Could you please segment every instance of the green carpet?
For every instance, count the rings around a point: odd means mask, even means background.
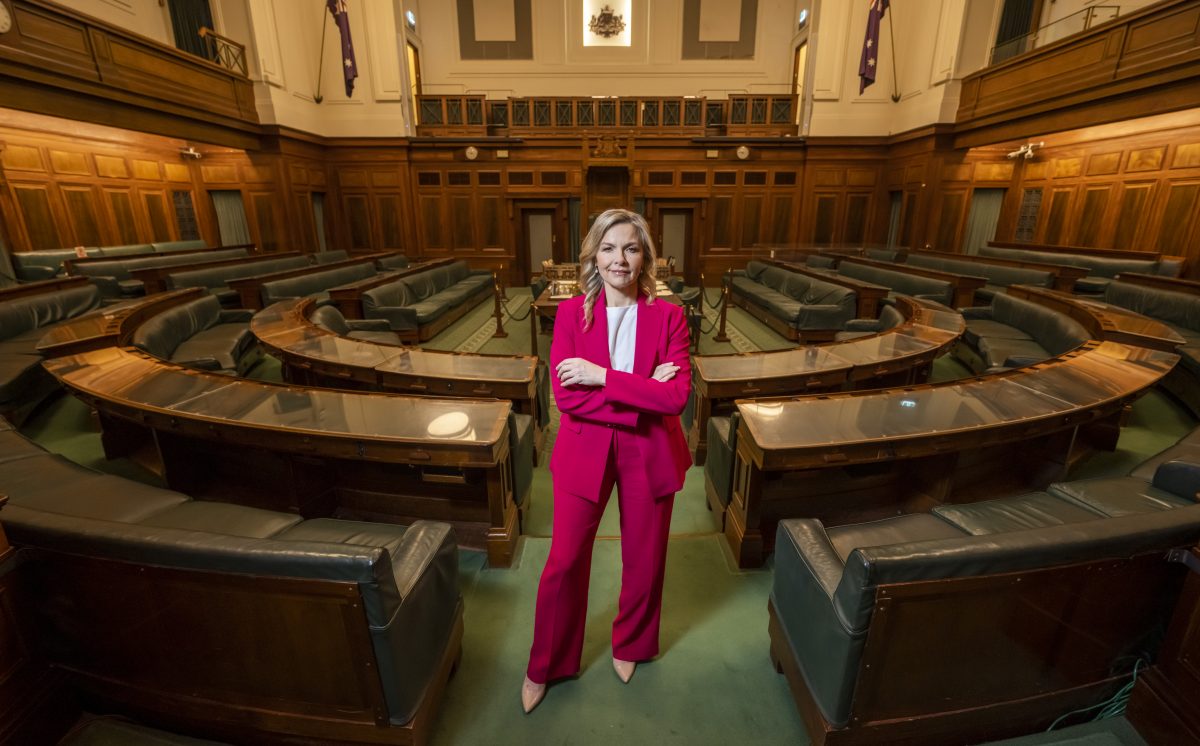
[[[610,501],[596,541],[583,672],[578,678],[553,685],[544,703],[531,715],[521,714],[519,692],[530,643],[537,581],[549,550],[552,510],[550,477],[544,457],[534,476],[534,486],[515,565],[506,571],[487,567],[483,553],[460,551],[461,584],[465,602],[464,661],[448,689],[432,740],[434,746],[461,744],[579,744],[639,743],[690,744],[808,744],[808,740],[784,678],[775,673],[768,659],[766,603],[771,580],[771,563],[759,571],[740,571],[732,566],[705,502],[703,470],[693,466],[675,502],[665,587],[661,658],[639,667],[630,685],[621,685],[610,667],[609,631],[618,594],[620,555],[617,500]],[[1170,444],[1196,424],[1167,397],[1154,391],[1135,403],[1116,452],[1094,456],[1072,476],[1116,475]],[[153,483],[154,477],[126,460],[104,461],[96,422],[82,403],[65,395],[44,406],[22,430],[51,450],[94,468]],[[427,345],[431,349],[455,350],[464,347],[492,354],[529,354],[528,289],[511,288],[504,325],[510,336],[493,339],[492,304],[481,304]],[[712,342],[716,314],[709,308],[699,349],[706,354],[791,347],[791,343],[738,309],[731,309],[726,320],[731,343]],[[1128,723],[1119,719],[1003,742],[1011,746],[1052,744],[1098,746],[1142,743]],[[934,363],[932,381],[953,380],[970,374],[962,365],[945,356]],[[249,374],[258,380],[281,381],[279,363],[269,357]],[[539,337],[539,350],[548,355],[550,337]]]

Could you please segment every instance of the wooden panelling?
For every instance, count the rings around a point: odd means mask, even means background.
[[[942,171],[942,181],[971,181],[973,170],[973,164],[969,163],[963,163],[961,164],[954,164],[946,165]]]
[[[256,243],[262,251],[269,252],[278,250],[280,243],[280,236],[279,227],[280,219],[276,212],[277,199],[275,194],[270,192],[259,192],[247,194],[252,213],[252,218],[257,229],[258,235]]]
[[[450,218],[452,242],[454,250],[469,249],[474,248],[472,198],[468,195],[453,195],[449,197]]]
[[[791,232],[791,226],[794,215],[794,197],[790,194],[775,194],[772,198],[772,214],[769,226],[770,230],[767,240],[772,243],[780,244],[788,242]]]
[[[421,221],[421,241],[424,249],[444,250],[447,246],[442,215],[442,199],[440,195],[419,195],[417,199]]]
[[[764,197],[759,194],[752,195],[742,194],[741,199],[741,247],[750,247],[759,241],[760,228],[762,223]]]
[[[825,169],[819,168],[815,170],[814,184],[819,187],[830,186],[841,186],[844,184],[845,174],[843,169]]]
[[[967,192],[963,191],[945,192],[941,201],[941,209],[934,247],[937,251],[952,252],[957,251],[959,247],[958,237],[962,223],[962,218],[966,202]]]
[[[370,212],[368,204],[368,199],[365,195],[349,194],[345,196],[345,213],[350,232],[350,247],[352,251],[359,250],[369,250],[371,246],[371,235]]]
[[[105,243],[101,232],[95,193],[91,187],[71,187],[63,186],[62,192],[70,220],[70,225],[74,233],[74,241],[75,245],[92,246],[99,246]]]
[[[187,182],[191,181],[191,175],[187,166],[181,164],[169,163],[165,163],[164,168],[167,180],[174,182]]]
[[[834,240],[834,231],[837,217],[838,195],[817,194],[815,201],[815,214],[813,239],[816,244],[831,244]]]
[[[24,220],[24,226],[33,249],[48,249],[60,247],[64,245],[51,211],[48,189],[41,186],[12,186]]]
[[[1153,148],[1130,150],[1129,160],[1126,171],[1131,172],[1151,171],[1160,169],[1164,161],[1166,145]]]
[[[1064,178],[1077,177],[1081,174],[1082,158],[1064,158],[1054,160],[1054,170],[1053,174],[1054,178]]]
[[[1014,170],[1014,164],[1011,162],[985,162],[976,164],[975,173],[975,181],[1007,181],[1012,178]]]
[[[1122,154],[1121,152],[1094,154],[1088,159],[1087,176],[1093,176],[1114,174],[1119,170]]]
[[[1025,164],[1023,176],[1027,179],[1036,180],[1045,179],[1048,171],[1049,163],[1045,161],[1038,161]]]
[[[849,186],[870,187],[875,185],[877,178],[877,171],[872,169],[863,169],[849,168],[847,172],[846,184]]]
[[[144,200],[152,237],[154,241],[169,241],[173,239],[166,204],[166,197],[164,192],[147,192],[143,191],[142,195]]]
[[[42,172],[46,170],[43,164],[39,148],[9,144],[3,151],[3,167],[9,171],[31,171]]]
[[[1062,244],[1066,235],[1066,223],[1073,189],[1056,189],[1051,193],[1050,204],[1044,232],[1044,239],[1046,243],[1054,245]]]
[[[1168,191],[1168,195],[1162,217],[1162,225],[1157,249],[1163,253],[1173,255],[1187,255],[1189,248],[1188,238],[1197,232],[1197,214],[1200,210],[1200,182],[1170,184]],[[1193,262],[1197,261],[1193,252]]]
[[[1176,149],[1171,168],[1176,169],[1200,167],[1200,143],[1189,143],[1179,145]]]
[[[843,241],[850,244],[858,244],[864,242],[866,238],[866,230],[870,213],[871,194],[848,194],[846,200],[846,214],[844,225]]]
[[[730,250],[734,247],[734,243],[732,231],[733,215],[733,197],[728,195],[714,195],[710,201],[710,205],[712,232],[711,246],[715,250],[721,249]]]
[[[129,174],[128,166],[124,158],[101,155],[96,155],[95,158],[98,175],[102,177],[115,178],[127,178]]]
[[[107,189],[105,191],[115,224],[117,237],[120,244],[131,244],[139,242],[139,234],[137,222],[134,215],[132,199],[129,190]]]
[[[50,154],[51,165],[55,173],[65,175],[75,175],[90,176],[91,172],[87,156],[83,153],[58,150],[51,149]]]
[[[204,182],[208,184],[231,184],[239,182],[238,173],[238,168],[234,165],[205,165],[201,167],[201,176]]]
[[[272,168],[268,166],[247,165],[241,168],[241,178],[243,182],[256,183],[266,183],[274,181],[274,172]]]
[[[503,231],[503,222],[504,218],[503,197],[481,195],[478,200],[479,208],[478,226],[481,249],[490,250],[504,250]]]
[[[380,195],[375,198],[376,209],[379,216],[380,232],[380,246],[371,248],[382,248],[397,249],[403,246],[402,229],[402,211],[399,197],[395,195]]]
[[[1101,233],[1104,216],[1111,188],[1105,185],[1104,187],[1093,187],[1085,189],[1078,221],[1077,235],[1082,246],[1094,246]]]
[[[1153,184],[1125,186],[1121,194],[1119,210],[1113,243],[1113,248],[1120,249],[1133,249],[1138,247],[1135,241],[1138,236],[1139,230],[1145,223],[1145,210],[1150,201]]]
[[[153,161],[137,159],[132,159],[133,173],[135,178],[143,180],[148,180],[157,181],[161,180],[160,165],[157,161]]]

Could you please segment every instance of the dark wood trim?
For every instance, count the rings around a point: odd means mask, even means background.
[[[205,262],[190,263],[182,265],[159,266],[134,269],[130,271],[131,277],[144,283],[147,295],[166,290],[166,278],[170,275],[177,272],[223,267],[240,266],[248,266],[278,259],[284,259],[302,256],[301,252],[293,251],[273,254],[252,254],[246,257]]]
[[[1009,259],[927,250],[915,250],[907,253],[911,256],[924,256],[989,265],[1031,269],[1049,272],[1054,275],[1054,289],[1067,292],[1072,290],[1076,281],[1088,275],[1089,269],[1070,265],[1043,263],[1019,259]]]
[[[904,264],[878,261],[856,256],[844,256],[840,263],[855,263],[877,268],[940,280],[950,283],[953,290],[953,298],[952,303],[955,308],[964,308],[974,306],[974,293],[986,285],[986,279],[982,277],[952,273]]]
[[[1167,291],[1183,293],[1193,295],[1200,295],[1200,281],[1137,273],[1121,273],[1116,276],[1115,280],[1154,288]]]
[[[364,264],[375,264],[377,260],[395,255],[400,252],[379,252],[360,255],[356,258],[301,268],[230,280],[227,285],[239,294],[240,307],[259,311],[263,306],[261,292],[263,284],[277,280],[303,276],[328,270]]]

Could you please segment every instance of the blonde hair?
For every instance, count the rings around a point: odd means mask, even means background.
[[[649,227],[644,217],[633,211],[616,208],[603,212],[596,218],[583,241],[579,258],[581,268],[579,282],[585,294],[583,306],[584,316],[584,329],[591,328],[594,306],[604,285],[595,262],[603,238],[612,227],[622,224],[632,225],[643,256],[643,265],[637,281],[639,289],[647,295],[647,303],[653,303],[656,297],[656,282],[653,275],[656,258],[656,251]]]

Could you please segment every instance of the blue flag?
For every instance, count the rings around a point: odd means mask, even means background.
[[[870,85],[875,82],[877,66],[881,21],[890,4],[890,0],[869,0],[871,2],[859,69],[860,85],[860,94]]]
[[[332,15],[340,33],[341,43],[341,65],[343,70],[346,95],[352,97],[354,82],[358,75],[347,11],[347,0],[326,0],[328,10]]]

